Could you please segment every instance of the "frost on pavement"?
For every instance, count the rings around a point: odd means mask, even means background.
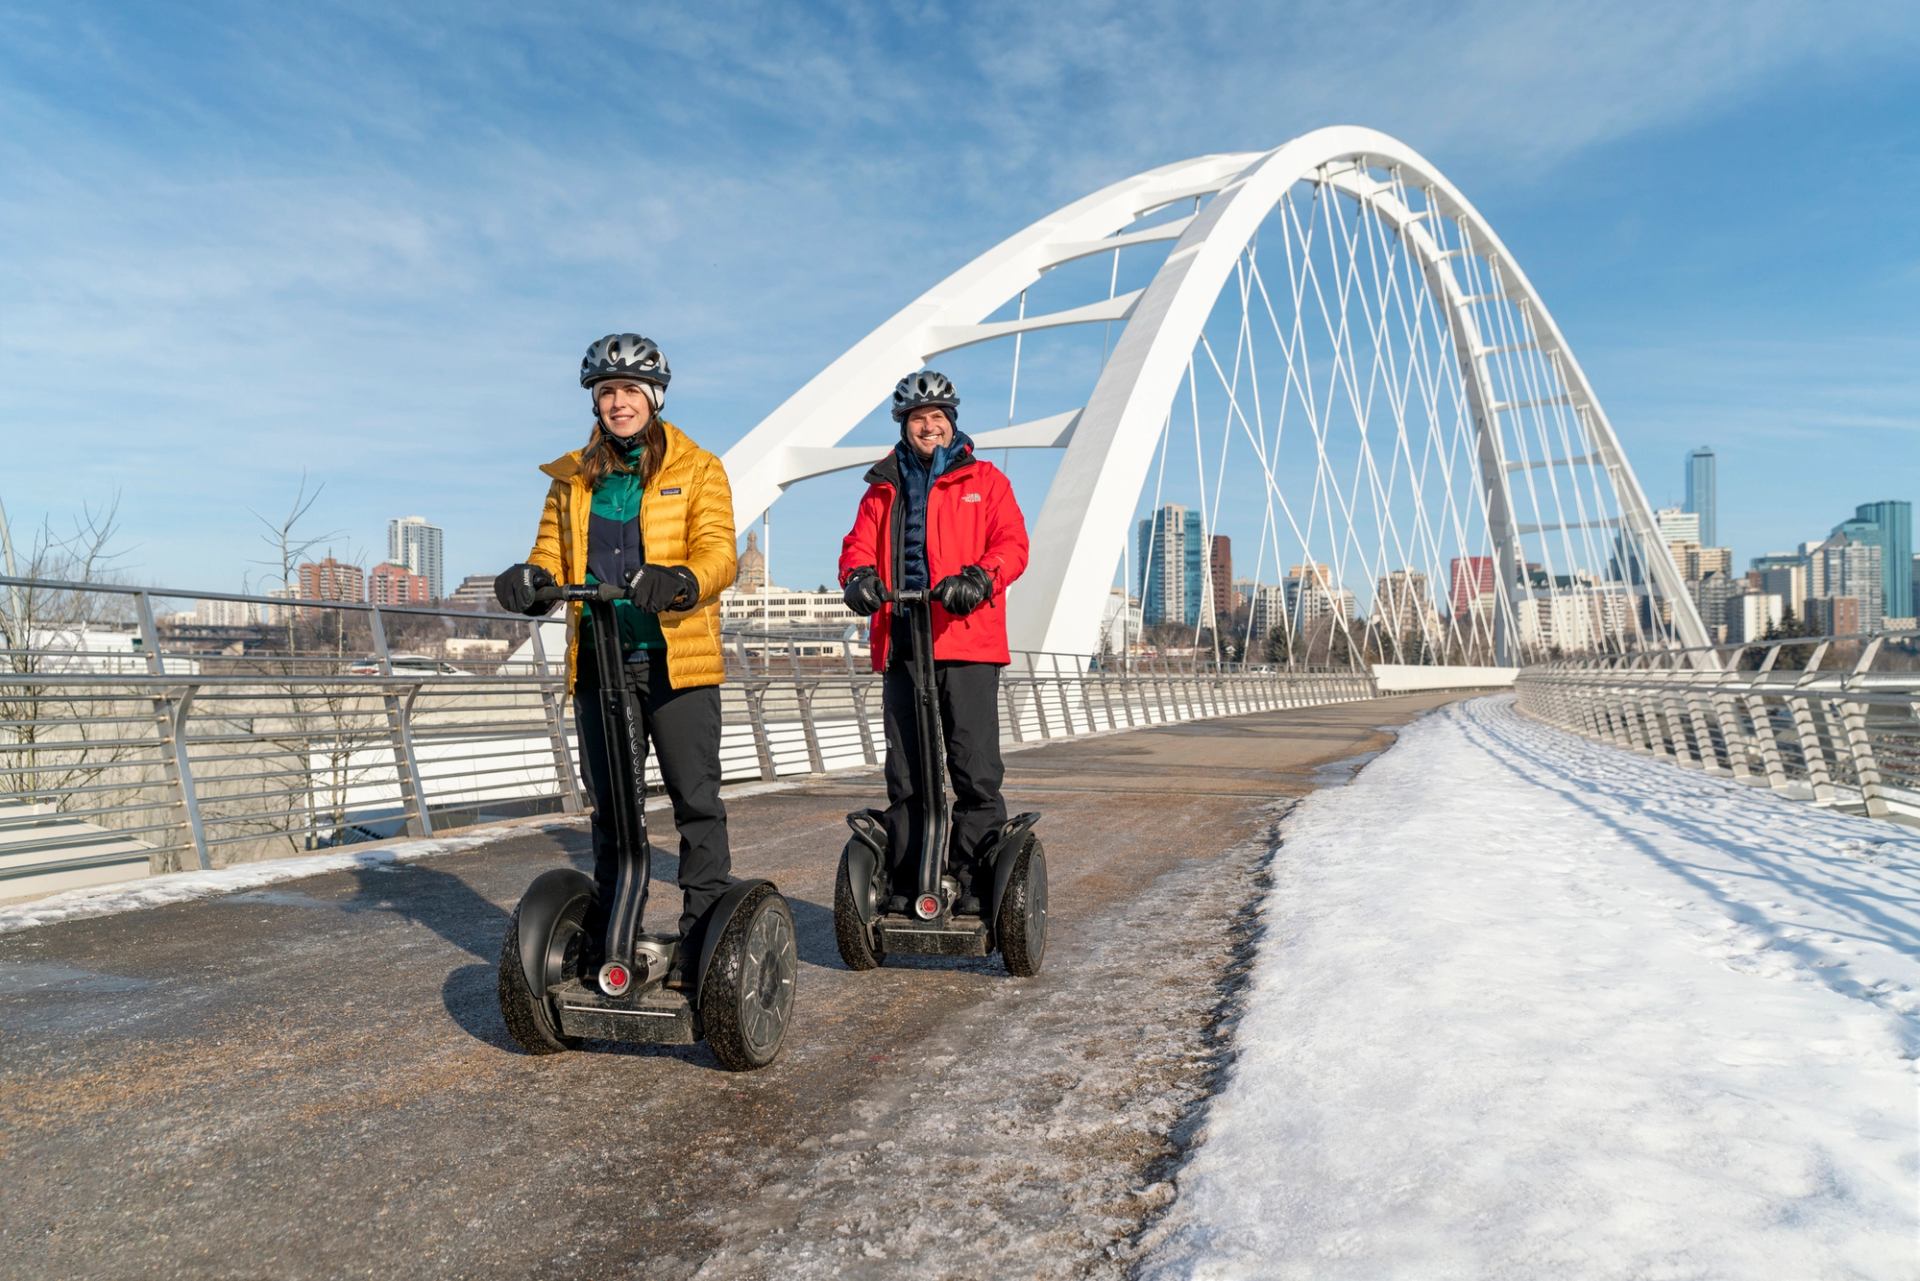
[[[1271,847],[1271,835],[1165,873],[1122,908],[1052,938],[1045,971],[1035,979],[1003,982],[993,994],[899,1061],[876,1044],[872,1079],[846,1082],[852,1109],[802,1145],[815,1154],[809,1165],[750,1196],[703,1211],[722,1246],[697,1271],[697,1278],[1066,1278],[1122,1276],[1120,1242],[1166,1203],[1172,1188],[1152,1170],[1177,1155],[1181,1131],[1216,1073],[1222,993],[1243,971],[1251,911]],[[997,960],[973,962],[998,974]]]
[[[1174,1204],[1147,1237],[1147,1277],[1406,1278],[1912,1278],[1918,1271],[1915,1053],[1920,1053],[1920,840],[1911,830],[1825,811],[1575,738],[1523,718],[1505,697],[1458,705],[1417,723],[1352,785],[1311,796],[1287,823],[1227,1085],[1212,1103]]]

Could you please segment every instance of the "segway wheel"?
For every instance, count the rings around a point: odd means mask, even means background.
[[[580,1039],[561,1034],[555,1012],[544,991],[536,992],[528,982],[520,958],[520,912],[517,906],[503,945],[498,971],[498,998],[505,1026],[512,1039],[529,1055],[550,1055],[579,1047]],[[579,974],[586,937],[581,925],[591,901],[584,894],[566,906],[550,937],[547,949],[550,984]]]
[[[723,1066],[732,1071],[756,1070],[772,1062],[779,1052],[793,1008],[797,970],[796,934],[789,905],[771,886],[762,886],[742,902],[727,924],[700,987],[700,1012],[707,1042]]]
[[[1043,847],[1037,838],[1029,838],[1006,885],[997,922],[997,933],[1002,959],[1009,974],[1018,977],[1032,977],[1040,971],[1046,946],[1047,912],[1047,874]]]
[[[884,961],[884,951],[875,944],[871,928],[862,921],[856,902],[847,856],[844,850],[836,879],[834,903],[835,940],[841,958],[851,971],[864,971],[876,968]]]

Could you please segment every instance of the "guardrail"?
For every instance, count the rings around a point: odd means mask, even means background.
[[[1920,818],[1920,669],[1920,651],[1920,630],[1864,635],[1830,635],[1700,649],[1674,649],[1601,659],[1567,660],[1521,670],[1516,682],[1519,706],[1531,716],[1597,740],[1773,790],[1815,804],[1853,810],[1873,817]]]
[[[127,874],[137,860],[155,872],[270,857],[403,833],[418,835],[491,816],[583,809],[559,623],[497,613],[1,579],[36,592],[43,626],[12,627],[0,656],[0,898],[10,897],[8,882],[58,869]],[[1002,678],[1002,738],[1015,744],[1201,718],[1372,698],[1378,692],[1366,671],[1131,661],[1125,670],[1102,669],[1090,655],[1020,653]],[[864,654],[839,639],[756,632],[728,635],[721,757],[724,780],[773,779],[881,762],[884,749],[879,683]],[[163,604],[188,600],[231,601],[255,612],[256,622],[233,628],[174,628],[163,622]],[[399,649],[430,646],[469,657],[413,662]]]

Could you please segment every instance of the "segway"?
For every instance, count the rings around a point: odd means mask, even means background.
[[[888,911],[887,831],[882,811],[865,808],[846,816],[852,835],[840,856],[834,908],[836,945],[849,970],[872,970],[893,953],[981,958],[998,951],[1009,974],[1025,978],[1039,973],[1046,945],[1047,881],[1044,848],[1032,829],[1042,816],[1033,812],[1020,813],[989,834],[977,855],[975,893],[981,904],[980,916],[957,914],[958,883],[947,869],[953,810],[947,787],[947,764],[932,650],[931,601],[925,591],[896,591],[887,597],[904,612],[915,638],[910,671],[917,707],[917,804],[923,807],[916,893],[905,912]]]
[[[733,884],[703,918],[697,956],[690,957],[691,996],[663,986],[684,942],[677,936],[641,932],[650,883],[651,856],[644,816],[644,757],[622,688],[614,603],[625,595],[616,586],[597,585],[544,588],[538,599],[580,602],[593,633],[611,795],[594,797],[611,818],[619,861],[615,901],[608,909],[605,939],[590,938],[585,923],[600,894],[594,879],[573,868],[551,870],[534,879],[515,910],[499,963],[498,992],[505,1023],[512,1038],[529,1054],[544,1055],[576,1048],[586,1039],[655,1044],[707,1042],[723,1066],[734,1071],[762,1068],[778,1055],[793,1006],[797,965],[796,935],[789,905],[771,882],[754,878]]]

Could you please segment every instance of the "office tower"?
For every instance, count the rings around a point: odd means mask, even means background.
[[[426,579],[433,597],[436,601],[442,597],[444,584],[443,563],[443,531],[419,515],[389,520],[388,562],[402,566]]]
[[[1230,540],[1228,536],[1215,534],[1210,539],[1209,567],[1211,598],[1210,605],[1213,616],[1208,622],[1217,632],[1223,629],[1235,610],[1235,596],[1232,585],[1232,565]]]
[[[1884,579],[1880,545],[1876,542],[1853,539],[1838,533],[1820,549],[1819,556],[1823,568],[1824,590],[1820,595],[1826,599],[1851,598],[1858,602],[1858,630],[1872,632],[1880,629],[1884,615]]]
[[[1137,553],[1140,570],[1142,615],[1146,626],[1170,623],[1193,625],[1198,619],[1204,551],[1200,545],[1199,512],[1189,512],[1179,504],[1168,504],[1137,525]]]
[[[1900,500],[1887,500],[1858,506],[1854,517],[1834,528],[1834,535],[1844,535],[1851,541],[1873,543],[1879,547],[1881,556],[1883,617],[1912,618],[1914,610],[1912,576],[1906,569],[1913,555],[1910,502]]]
[[[1698,517],[1697,541],[1705,545],[1713,545],[1716,541],[1716,517],[1717,495],[1716,460],[1711,448],[1703,446],[1690,452],[1687,462],[1685,511]]]
[[[1453,617],[1460,618],[1472,611],[1480,600],[1492,596],[1494,591],[1494,559],[1490,556],[1452,557],[1450,564],[1449,609]]]

